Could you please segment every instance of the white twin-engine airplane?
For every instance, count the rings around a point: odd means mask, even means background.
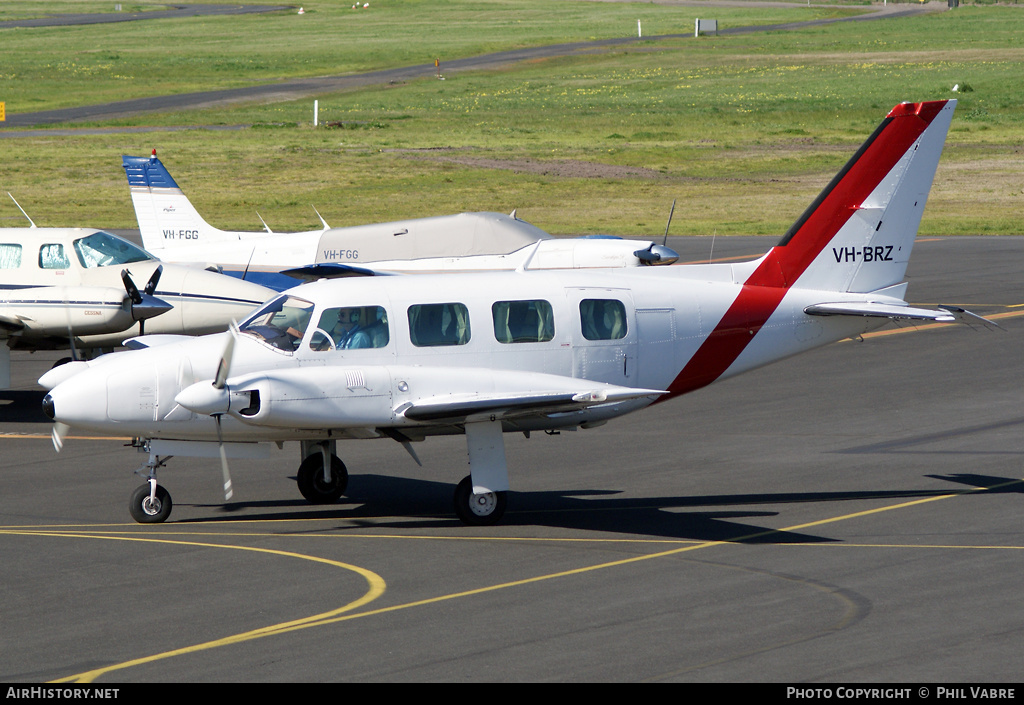
[[[367,274],[365,266],[377,271],[416,273],[515,269],[529,259],[530,268],[583,268],[673,264],[679,257],[671,248],[648,241],[601,237],[557,238],[512,215],[489,212],[466,213],[331,229],[321,216],[322,230],[285,233],[222,231],[205,222],[153,152],[152,157],[122,157],[144,246],[164,261],[219,266],[224,272],[280,290],[295,286],[299,280]]]
[[[226,457],[250,457],[269,442],[300,441],[299,491],[313,503],[336,502],[345,492],[349,473],[334,451],[338,439],[390,438],[403,444],[416,460],[411,443],[438,434],[466,434],[471,474],[455,488],[455,511],[466,524],[491,524],[502,516],[509,487],[502,433],[598,427],[608,420],[790,356],[875,329],[892,320],[955,321],[972,315],[959,309],[925,310],[904,302],[904,274],[956,101],[899,104],[773,249],[748,263],[592,270],[558,270],[372,277],[325,280],[299,286],[273,299],[243,320],[236,331],[116,353],[54,369],[39,381],[51,390],[43,403],[58,439],[70,429],[134,436],[147,457],[147,481],[131,497],[131,515],[139,522],[163,522],[171,512],[171,496],[156,482],[156,471],[172,455],[222,457],[226,498],[232,492]]]
[[[105,231],[81,228],[38,228],[34,226],[22,228],[0,228],[0,388],[10,388],[10,349],[71,349],[76,356],[78,351],[118,347],[124,339],[145,333],[182,334],[203,334],[223,331],[232,320],[244,315],[274,292],[261,286],[192,267],[162,264],[151,255],[130,242]]]

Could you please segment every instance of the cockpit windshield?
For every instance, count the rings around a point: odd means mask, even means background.
[[[266,303],[241,323],[239,327],[241,333],[249,334],[275,347],[290,352],[297,349],[311,318],[314,308],[314,304],[298,297],[282,295]]]
[[[90,268],[115,265],[122,265],[135,262],[154,260],[155,258],[143,249],[130,242],[119,237],[103,231],[98,231],[85,237],[73,241],[74,250],[83,268]]]

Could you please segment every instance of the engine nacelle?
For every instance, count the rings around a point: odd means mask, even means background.
[[[122,332],[135,324],[130,302],[124,290],[107,287],[77,287],[35,287],[16,290],[19,309],[30,313],[18,316],[25,327],[22,336],[26,338],[39,337],[67,337],[70,328],[75,336]],[[5,305],[0,298],[0,310]]]
[[[248,424],[282,428],[325,428],[374,427],[393,424],[395,419],[392,403],[391,377],[387,368],[378,366],[361,369],[349,369],[319,366],[271,371],[229,379],[231,402],[226,413]]]

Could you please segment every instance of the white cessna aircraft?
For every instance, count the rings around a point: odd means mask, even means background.
[[[297,280],[366,273],[363,267],[372,266],[376,271],[411,272],[466,271],[516,269],[530,256],[532,268],[584,268],[671,264],[679,258],[669,247],[652,242],[611,238],[556,238],[517,217],[490,212],[465,213],[333,229],[321,218],[323,229],[288,233],[227,231],[212,227],[202,218],[156,156],[155,148],[151,157],[122,157],[144,246],[165,262],[216,264],[226,273],[282,290],[298,284]]]
[[[131,497],[131,515],[140,522],[163,522],[171,512],[171,496],[156,482],[156,471],[172,455],[222,457],[226,498],[232,492],[226,457],[250,457],[262,442],[300,441],[299,491],[313,503],[334,502],[345,492],[349,473],[334,451],[340,439],[392,438],[417,458],[410,443],[438,434],[466,434],[471,473],[455,489],[455,512],[468,524],[490,524],[501,518],[509,488],[502,433],[597,427],[608,420],[738,374],[900,320],[955,321],[972,315],[958,309],[927,310],[908,306],[902,281],[956,101],[896,105],[881,125],[774,248],[758,260],[742,263],[592,270],[559,270],[369,277],[313,282],[281,294],[243,320],[236,331],[116,353],[54,369],[39,381],[51,390],[43,403],[58,438],[70,428],[132,436],[148,455],[147,480]]]
[[[102,230],[79,228],[38,228],[34,226],[23,228],[0,228],[0,388],[10,388],[10,349],[59,349],[86,350],[118,347],[124,339],[145,333],[182,334],[204,334],[225,330],[231,321],[247,313],[274,292],[258,285],[192,267],[162,264],[135,244]]]

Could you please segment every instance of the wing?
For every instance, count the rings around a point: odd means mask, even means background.
[[[577,411],[594,406],[615,404],[636,399],[655,398],[666,392],[658,390],[599,386],[589,391],[570,391],[515,395],[489,394],[454,395],[446,397],[437,397],[409,403],[395,410],[407,419],[419,422],[461,423],[489,419],[498,420],[520,418],[531,416],[549,416]]]

